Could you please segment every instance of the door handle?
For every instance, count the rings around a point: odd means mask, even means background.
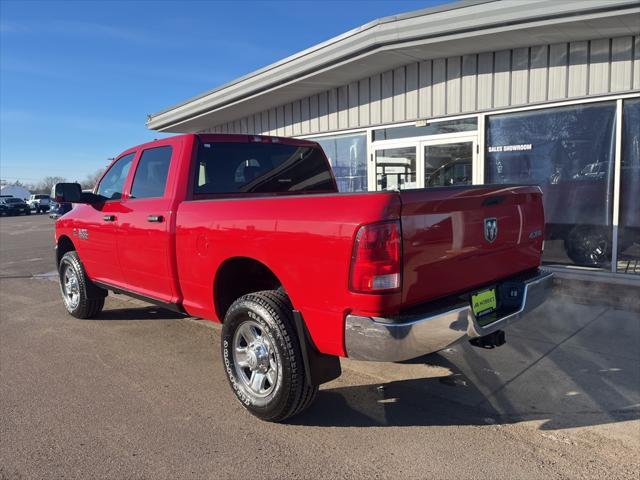
[[[147,221],[150,222],[161,223],[163,220],[163,216],[161,215],[151,215],[147,217]]]
[[[116,219],[115,215],[104,215],[103,218],[104,221],[109,222],[115,221]]]

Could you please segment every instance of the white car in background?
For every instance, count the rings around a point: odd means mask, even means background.
[[[45,194],[32,194],[27,202],[31,209],[31,210],[35,210],[36,213],[45,212],[49,211],[51,204],[51,200],[49,195]]]

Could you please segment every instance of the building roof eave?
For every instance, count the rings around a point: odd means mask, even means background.
[[[413,61],[467,53],[485,51],[514,48],[519,40],[525,45],[561,42],[603,36],[600,32],[606,31],[607,36],[633,34],[633,21],[621,22],[620,17],[631,15],[640,17],[640,8],[634,0],[624,0],[581,2],[562,2],[539,0],[525,6],[516,0],[497,2],[493,0],[479,0],[470,2],[459,2],[443,7],[418,11],[374,21],[284,59],[189,100],[149,116],[146,126],[153,130],[172,132],[199,132],[204,126],[222,123],[306,96]]]

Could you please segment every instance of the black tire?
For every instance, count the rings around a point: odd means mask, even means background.
[[[31,215],[31,213],[30,209],[27,209],[25,213],[27,215]]]
[[[222,332],[222,354],[225,371],[233,391],[238,399],[249,412],[264,421],[279,422],[298,414],[311,405],[317,394],[318,386],[307,385],[302,355],[293,318],[292,306],[288,298],[284,293],[275,290],[252,293],[242,296],[231,305],[225,317]],[[252,346],[261,343],[265,345],[270,365],[276,364],[276,368],[262,366],[270,369],[264,376],[274,375],[276,380],[272,385],[268,380],[263,383],[266,387],[263,395],[253,390],[248,380],[253,379],[254,367],[259,369],[259,357],[264,362],[265,356],[253,355],[253,366],[241,366],[236,363],[235,347],[244,348],[245,352],[249,352]],[[255,333],[260,330],[255,342],[250,345],[243,337],[242,332],[253,328]],[[243,339],[246,346],[242,347]]]
[[[606,228],[584,225],[580,225],[573,228],[569,233],[565,242],[565,248],[568,256],[572,261],[578,265],[595,267],[608,265],[611,259],[611,241],[610,236]]]
[[[60,287],[65,307],[70,314],[75,317],[81,319],[86,319],[94,317],[102,311],[107,293],[107,291],[98,287],[88,278],[76,251],[71,251],[65,254],[60,261],[58,270],[59,274]]]

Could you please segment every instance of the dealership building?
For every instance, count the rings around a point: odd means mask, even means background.
[[[149,117],[147,127],[162,132],[228,133],[301,137],[318,141],[330,159],[341,192],[359,192],[389,189],[430,188],[466,184],[534,183],[543,189],[547,224],[544,262],[561,270],[637,280],[640,275],[640,3],[635,0],[556,1],[471,0],[379,19],[305,50]]]

